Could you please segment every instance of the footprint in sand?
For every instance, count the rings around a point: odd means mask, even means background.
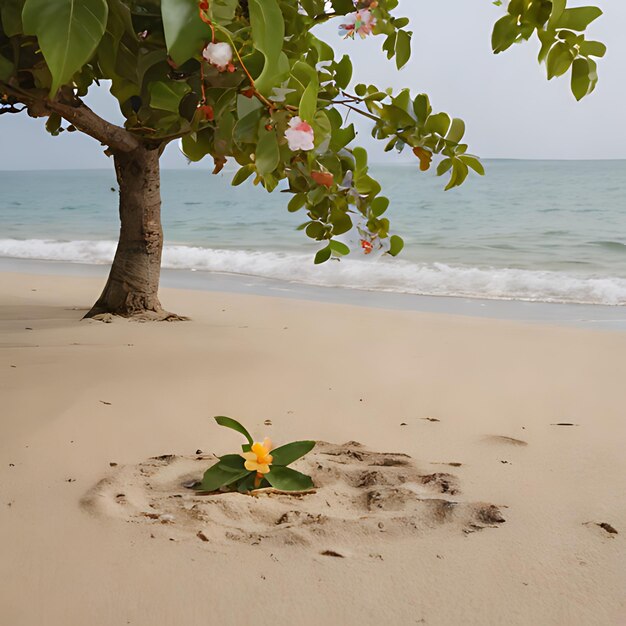
[[[170,455],[152,458],[136,465],[117,466],[83,497],[82,506],[93,514],[148,527],[147,532],[164,538],[218,545],[235,541],[249,544],[307,546],[326,556],[344,556],[372,548],[372,543],[418,538],[432,532],[461,534],[498,526],[505,521],[499,508],[488,503],[462,501],[459,480],[454,474],[440,472],[427,474],[420,472],[412,458],[403,453],[374,453],[355,441],[341,445],[319,442],[311,453],[293,466],[314,478],[316,489],[296,495],[289,495],[271,490],[261,490],[253,496],[236,493],[199,494],[183,486],[200,478],[209,464],[207,459]],[[164,519],[170,520],[166,527],[161,523]]]

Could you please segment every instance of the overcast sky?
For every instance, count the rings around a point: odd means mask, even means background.
[[[413,32],[413,58],[400,73],[379,51],[383,38],[370,38],[365,41],[342,41],[337,34],[337,22],[331,22],[323,31],[324,38],[340,51],[349,53],[355,67],[355,82],[373,82],[381,87],[410,87],[414,93],[428,92],[435,110],[444,110],[465,120],[470,151],[486,158],[567,159],[605,159],[626,158],[626,122],[624,116],[626,93],[626,42],[623,37],[626,24],[626,0],[569,1],[569,5],[596,4],[606,13],[590,27],[589,35],[605,42],[610,49],[600,64],[600,82],[595,92],[580,103],[575,103],[566,78],[546,82],[545,69],[536,63],[537,46],[534,42],[516,46],[495,57],[490,50],[490,34],[493,23],[504,9],[493,6],[490,0],[402,0],[397,14],[409,16]],[[64,169],[112,167],[98,143],[77,133],[51,137],[45,133],[43,120],[33,120],[24,115],[7,115],[0,116],[0,169]],[[96,89],[87,101],[99,114],[113,121],[120,119],[114,100],[104,89]],[[186,161],[174,144],[164,154],[163,167],[186,167]],[[384,157],[362,127],[361,143],[373,149],[372,161],[381,161]],[[193,167],[211,167],[207,162]]]

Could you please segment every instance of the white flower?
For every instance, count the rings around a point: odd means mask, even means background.
[[[289,148],[293,151],[301,150],[308,151],[314,149],[314,131],[310,125],[299,117],[295,116],[289,121],[289,128],[285,131],[285,136],[288,142]]]
[[[233,54],[231,46],[225,42],[220,42],[216,43],[209,43],[205,48],[202,54],[205,59],[220,71],[225,71],[231,63],[233,58]]]
[[[368,9],[361,9],[352,14],[350,14],[345,16],[346,22],[340,25],[339,30],[340,35],[342,35],[347,38],[354,38],[356,32],[363,40],[368,35],[372,33],[372,29],[376,24],[376,19]]]

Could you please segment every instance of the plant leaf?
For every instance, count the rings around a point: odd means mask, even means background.
[[[460,160],[464,162],[468,166],[481,176],[485,174],[485,170],[482,164],[479,159],[471,155],[466,155],[464,154],[459,156]]]
[[[603,14],[602,10],[594,6],[586,6],[582,7],[568,8],[564,9],[556,23],[557,28],[569,29],[577,31],[584,31],[590,23],[596,20]]]
[[[280,81],[283,70],[288,68],[288,63],[282,49],[285,33],[285,25],[284,18],[277,0],[249,0],[249,6],[250,23],[254,45],[265,57],[265,63],[262,72],[255,80],[255,84],[258,91],[266,95],[270,95],[272,90]]]
[[[253,439],[245,427],[237,421],[231,418],[224,416],[215,416],[214,418],[218,425],[237,431],[245,437],[250,445],[254,443]]]
[[[312,450],[317,442],[313,441],[308,441],[298,441],[283,445],[271,451],[271,454],[273,458],[273,466],[285,466],[290,464],[302,457]]]
[[[36,36],[43,55],[52,75],[50,98],[54,97],[60,86],[68,83],[74,74],[81,69],[94,53],[104,34],[108,15],[108,6],[106,0],[57,0],[53,2],[49,0],[26,0],[22,14],[24,33]]]
[[[277,134],[275,129],[268,130],[263,127],[259,131],[259,139],[257,144],[255,164],[257,172],[263,176],[269,174],[275,170],[280,161],[280,155]]]
[[[245,469],[237,469],[227,464],[220,460],[219,462],[207,469],[200,483],[193,488],[200,491],[205,491],[210,492],[215,491],[222,487],[229,485],[245,477],[250,472]]]
[[[172,112],[178,114],[181,101],[184,96],[192,90],[187,83],[168,81],[158,81],[150,83],[149,87],[150,97],[150,102],[151,106],[158,109]]]
[[[0,55],[0,80],[8,81],[14,72],[15,68],[13,63],[4,57],[5,56]]]
[[[329,260],[331,256],[332,252],[332,248],[328,244],[327,246],[318,251],[315,256],[314,260],[314,264],[320,264],[325,262]]]
[[[220,462],[225,466],[234,470],[241,470],[246,469],[244,465],[245,461],[241,455],[237,454],[231,454],[227,455],[220,456]]]
[[[265,475],[265,479],[269,482],[272,487],[284,491],[303,491],[313,488],[313,480],[308,476],[290,468],[281,466],[272,466],[269,473]]]
[[[412,33],[402,30],[398,30],[395,43],[396,65],[398,69],[401,69],[409,60],[411,56],[411,39]]]
[[[392,256],[397,256],[402,250],[404,246],[404,242],[402,238],[396,235],[392,235],[390,239],[390,248],[388,252]]]
[[[200,20],[198,13],[198,3],[194,0],[161,0],[161,12],[168,54],[176,64],[181,65],[194,56],[200,54],[203,47],[211,38],[210,28]]]

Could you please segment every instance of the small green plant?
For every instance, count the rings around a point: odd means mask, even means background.
[[[261,443],[255,442],[244,426],[234,419],[223,416],[215,416],[215,421],[220,425],[236,431],[243,435],[248,442],[242,446],[242,453],[221,456],[219,462],[209,468],[205,473],[201,482],[194,486],[196,490],[205,492],[224,491],[236,491],[247,493],[257,489],[269,487],[288,492],[303,491],[313,488],[312,478],[287,466],[311,451],[315,445],[315,441],[297,441],[272,449],[272,442],[267,438]]]

